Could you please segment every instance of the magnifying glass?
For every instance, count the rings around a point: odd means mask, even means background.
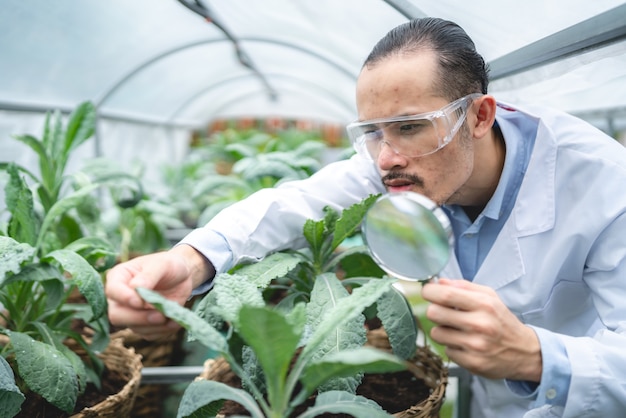
[[[441,208],[425,196],[412,192],[400,192],[383,195],[370,207],[365,216],[362,227],[363,238],[373,258],[381,268],[389,274],[400,279],[412,281],[427,281],[436,278],[449,261],[454,242],[450,221]]]

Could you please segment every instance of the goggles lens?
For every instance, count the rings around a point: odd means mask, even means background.
[[[465,120],[469,105],[482,94],[477,94],[468,95],[453,102],[436,111],[415,115],[378,119],[352,123],[347,126],[347,133],[357,153],[369,159],[376,160],[384,142],[397,153],[412,158],[431,154],[442,148],[452,140]]]

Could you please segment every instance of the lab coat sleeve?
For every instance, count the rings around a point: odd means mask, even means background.
[[[565,405],[554,404],[559,396],[559,382],[564,382],[565,376],[552,376],[555,370],[567,370],[550,361],[558,357],[552,355],[544,358],[544,369],[553,372],[542,374],[542,381],[536,395],[533,407],[524,417],[612,417],[623,416],[626,412],[626,307],[626,247],[623,240],[623,234],[626,229],[626,213],[622,213],[603,229],[595,241],[585,265],[584,280],[593,296],[593,304],[599,317],[594,327],[596,331],[584,336],[574,336],[556,333],[534,327],[540,340],[557,338],[565,349],[571,373],[569,377],[570,382]]]
[[[256,261],[273,252],[289,248],[300,248],[305,245],[302,229],[306,219],[321,219],[324,215],[323,209],[327,206],[340,210],[359,202],[370,195],[385,192],[374,163],[356,155],[348,160],[344,160],[329,164],[307,179],[287,182],[276,188],[263,189],[225,209],[213,218],[206,226],[196,229],[181,241],[194,247],[211,261],[216,260],[218,273],[242,262]]]
[[[624,243],[624,231],[626,231],[626,213],[622,213],[601,232],[592,249],[586,263],[584,281],[589,286],[602,327],[591,337],[582,337],[560,336],[566,348],[572,371],[568,400],[563,413],[564,417],[580,416],[581,411],[585,411],[586,416],[623,416],[626,412],[626,303],[626,247]]]

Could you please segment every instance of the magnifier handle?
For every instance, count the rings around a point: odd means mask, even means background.
[[[437,274],[433,275],[428,278],[423,280],[419,280],[419,282],[423,285],[427,283],[433,282],[436,283],[439,281],[439,275]]]

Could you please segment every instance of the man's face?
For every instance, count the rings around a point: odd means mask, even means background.
[[[392,56],[370,68],[365,67],[358,78],[356,98],[360,121],[417,114],[438,110],[450,102],[432,89],[437,69],[435,56],[430,50],[409,56]],[[420,157],[407,157],[397,153],[386,144],[382,144],[376,163],[386,188],[391,192],[410,190],[424,195],[439,204],[466,204],[471,201],[471,196],[467,196],[463,186],[468,182],[473,171],[474,163],[474,150],[472,138],[465,124],[449,144],[432,154]]]

